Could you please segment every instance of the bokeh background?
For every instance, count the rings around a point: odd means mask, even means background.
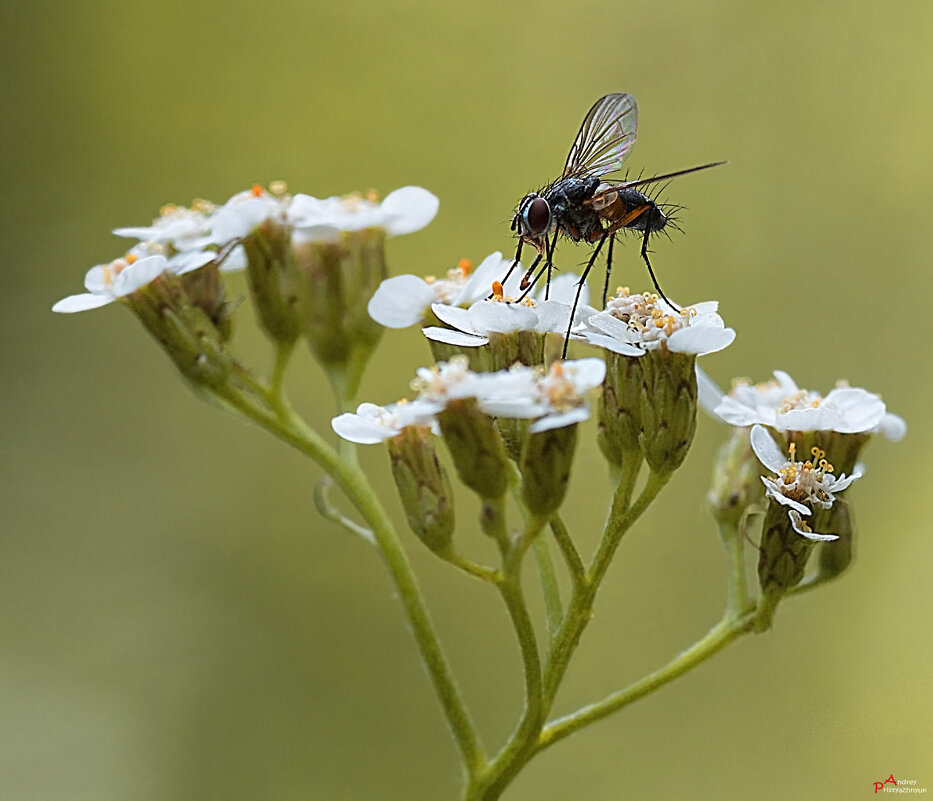
[[[725,158],[729,166],[675,182],[665,197],[687,206],[684,235],[656,242],[655,265],[669,294],[685,302],[716,297],[738,340],[704,365],[724,386],[736,375],[763,381],[775,367],[825,393],[839,377],[879,393],[911,426],[906,441],[871,443],[867,476],[852,489],[861,532],[859,560],[842,581],[781,608],[773,633],[741,642],[662,692],[559,745],[531,765],[505,796],[510,800],[642,798],[862,799],[889,773],[933,787],[930,486],[930,354],[933,8],[929,2],[578,3],[247,2],[39,2],[2,9],[2,345],[0,531],[0,797],[11,800],[230,801],[456,798],[460,776],[451,743],[382,566],[368,548],[316,517],[310,496],[320,472],[278,442],[193,398],[131,315],[116,306],[67,318],[50,314],[53,301],[79,290],[85,269],[123,252],[110,228],[148,223],[163,203],[203,196],[219,201],[255,182],[285,179],[293,190],[319,195],[419,183],[441,197],[440,214],[427,230],[389,243],[392,272],[434,273],[512,245],[506,223],[519,197],[556,175],[586,108],[606,91],[629,91],[638,97],[642,123],[630,167],[660,172]],[[717,621],[724,599],[724,559],[703,499],[722,426],[704,418],[689,461],[622,550],[560,702],[560,710],[601,696],[666,661]],[[476,717],[491,744],[500,741],[518,712],[519,663],[503,612],[491,593],[441,566],[407,535],[405,539]],[[428,352],[417,331],[388,333],[363,390],[367,398],[384,403],[399,397]],[[590,543],[605,511],[607,483],[590,428],[578,458],[567,515],[583,543]],[[303,353],[289,378],[294,402],[326,430],[332,405],[321,373]],[[268,352],[244,307],[236,343],[247,362],[265,366]],[[648,286],[633,240],[618,253],[618,282]],[[478,542],[471,500],[462,498],[460,538]],[[386,458],[374,447],[363,460],[386,492]],[[565,245],[559,261],[574,264],[583,254]]]

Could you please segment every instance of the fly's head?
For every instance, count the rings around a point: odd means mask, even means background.
[[[521,202],[511,224],[511,230],[524,241],[535,247],[540,253],[544,252],[548,234],[551,232],[553,215],[548,201],[537,193],[532,192],[526,195]]]

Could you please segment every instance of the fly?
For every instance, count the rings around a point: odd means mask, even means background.
[[[516,254],[503,283],[519,263],[523,246],[526,242],[537,250],[537,256],[523,277],[519,287],[527,293],[546,272],[546,298],[553,268],[553,256],[558,238],[562,236],[577,242],[582,241],[595,246],[583,272],[570,314],[570,328],[578,303],[581,289],[603,246],[608,241],[606,274],[603,291],[603,306],[608,292],[615,235],[624,228],[642,233],[641,254],[658,295],[675,308],[662,291],[648,257],[648,244],[650,236],[664,229],[671,221],[656,201],[640,190],[648,185],[724,164],[720,161],[665,174],[629,181],[605,180],[605,176],[620,169],[635,142],[638,122],[637,105],[634,97],[626,93],[607,94],[597,100],[585,117],[568,155],[561,177],[540,191],[526,194],[512,220],[511,229],[519,237]],[[569,336],[569,327],[563,350],[565,357]]]

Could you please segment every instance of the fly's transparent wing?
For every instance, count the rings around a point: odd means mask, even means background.
[[[606,95],[597,101],[587,114],[567,158],[563,177],[590,175],[599,177],[620,169],[635,141],[637,128],[637,105],[633,96],[624,93]]]

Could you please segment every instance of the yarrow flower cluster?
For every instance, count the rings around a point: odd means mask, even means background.
[[[361,404],[355,413],[345,413],[333,419],[332,427],[343,439],[362,444],[372,444],[396,436],[407,426],[434,426],[438,413],[454,400],[475,399],[482,411],[493,417],[534,420],[528,430],[533,433],[574,424],[589,418],[588,393],[600,385],[605,374],[605,363],[593,358],[555,363],[547,372],[522,365],[491,373],[472,372],[465,357],[454,357],[451,361],[428,368],[419,368],[411,386],[418,394],[414,400],[400,402],[383,407],[368,403]]]
[[[726,327],[717,311],[718,303],[714,301],[702,302],[680,310],[673,308],[657,295],[645,293],[633,293],[627,288],[622,288],[617,296],[608,300],[604,311],[600,312],[591,309],[585,314],[582,328],[573,332],[574,337],[622,355],[638,357],[649,351],[663,347],[670,352],[702,355],[722,350],[735,339],[735,330]]]
[[[380,202],[374,193],[320,199],[290,192],[281,182],[237,193],[220,207],[201,199],[188,208],[167,206],[150,226],[115,229],[115,234],[140,240],[126,255],[88,271],[84,292],[56,302],[54,312],[76,312],[121,300],[157,340],[193,389],[293,445],[327,471],[358,519],[330,504],[325,479],[314,496],[322,515],[381,550],[465,758],[470,789],[489,799],[502,778],[538,749],[607,714],[620,694],[549,722],[551,701],[593,611],[593,602],[621,539],[685,460],[695,433],[698,401],[734,428],[715,467],[709,499],[732,567],[726,614],[711,633],[661,673],[674,679],[703,648],[716,649],[742,633],[768,628],[783,596],[841,574],[851,561],[855,534],[848,499],[838,497],[859,477],[855,459],[873,432],[900,440],[907,427],[875,394],[841,384],[824,396],[798,388],[785,372],[764,386],[739,383],[725,396],[696,365],[696,357],[724,349],[735,339],[712,300],[679,309],[656,295],[621,289],[602,312],[588,306],[587,288],[575,274],[559,274],[534,293],[522,290],[523,268],[496,251],[473,270],[466,260],[439,278],[387,277],[385,239],[423,228],[437,213],[438,199],[421,187],[402,187]],[[516,632],[527,676],[525,714],[499,756],[487,761],[457,692],[395,529],[348,445],[334,447],[295,412],[285,393],[285,372],[297,342],[303,337],[332,387],[338,410],[354,407],[363,371],[384,330],[421,325],[436,364],[418,369],[410,387],[415,397],[384,406],[366,402],[331,419],[332,431],[351,444],[384,444],[402,509],[412,534],[441,559],[501,592]],[[589,564],[561,515],[579,433],[595,399],[596,437],[614,485],[607,526]],[[273,346],[274,367],[263,379],[235,359],[231,332],[238,301],[228,299],[220,274],[243,268],[259,327]],[[479,502],[478,528],[496,544],[497,567],[474,561],[475,538],[455,536],[455,496],[448,473],[449,464]],[[537,625],[522,586],[532,545],[537,557],[547,625]],[[757,598],[749,596],[743,552],[749,521],[761,519]],[[569,340],[597,348],[601,358],[564,359]],[[595,116],[594,131],[635,123]],[[635,104],[627,94],[607,98],[631,116]],[[819,567],[807,574],[809,557],[817,551]],[[559,598],[564,584],[571,589],[567,605]],[[560,549],[561,561],[550,560],[551,545]]]
[[[794,531],[810,540],[819,541],[830,541],[838,539],[838,535],[814,533],[803,520],[802,515],[810,516],[814,507],[826,510],[832,508],[836,494],[844,490],[856,480],[861,477],[860,473],[837,477],[833,475],[833,466],[825,458],[825,453],[815,446],[812,450],[813,460],[797,461],[794,444],[789,448],[790,458],[785,458],[771,436],[763,426],[755,425],[751,431],[751,445],[761,464],[774,473],[774,477],[761,477],[766,496],[781,505],[789,507],[788,512]]]
[[[724,394],[705,374],[700,376],[701,386],[701,400],[711,413],[734,426],[766,425],[780,432],[795,431],[833,431],[843,434],[868,433],[880,433],[892,441],[901,440],[906,433],[906,425],[901,417],[888,412],[880,397],[861,388],[851,387],[842,381],[825,396],[799,387],[786,372],[776,370],[772,381],[755,385],[745,380],[736,381],[729,395]]]

